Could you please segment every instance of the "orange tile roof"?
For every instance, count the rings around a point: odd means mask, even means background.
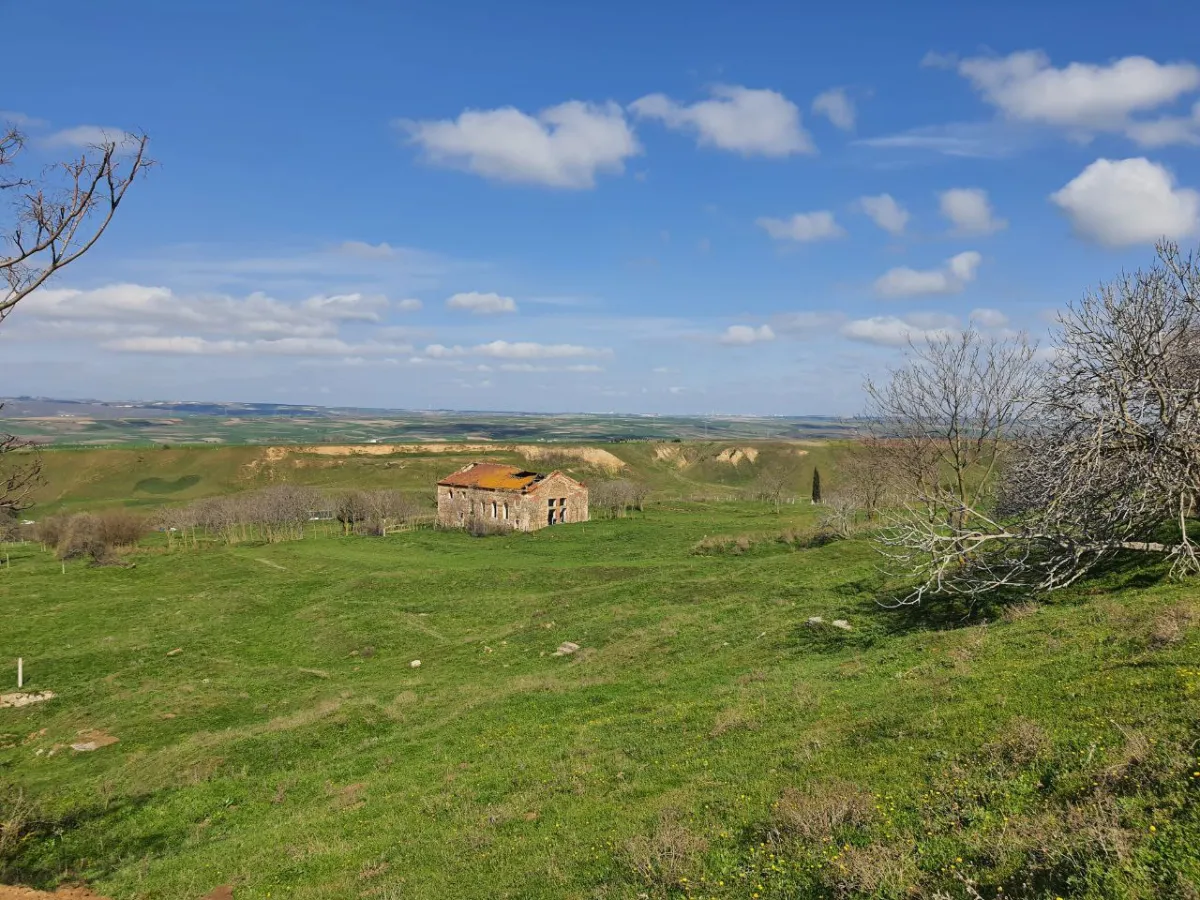
[[[545,476],[524,470],[519,467],[495,463],[474,463],[450,475],[438,482],[439,485],[497,490],[520,491],[524,490]]]

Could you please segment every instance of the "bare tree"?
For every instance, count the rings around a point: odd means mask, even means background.
[[[1106,559],[1123,552],[1137,552],[1170,561],[1173,576],[1200,574],[1200,557],[1189,533],[1200,495],[1200,266],[1194,256],[1182,257],[1176,245],[1163,242],[1154,266],[1099,286],[1060,315],[1053,354],[1033,398],[1026,432],[1013,442],[1014,457],[992,508],[975,507],[944,522],[904,522],[891,531],[884,547],[894,560],[904,560],[921,583],[904,601],[913,603],[929,592],[951,593],[973,599],[1004,586],[1047,592],[1074,583]]]
[[[0,264],[6,287],[0,295],[0,322],[28,295],[48,281],[56,272],[75,261],[92,248],[110,224],[129,187],[153,162],[146,156],[147,136],[128,134],[106,136],[76,158],[49,166],[36,179],[14,172],[26,143],[25,135],[13,125],[0,130],[0,188],[11,201],[11,222],[3,226],[3,253]]]
[[[650,492],[647,485],[628,479],[611,479],[592,483],[589,488],[589,504],[592,509],[602,511],[612,518],[623,517],[631,511],[644,511],[645,501]]]
[[[130,186],[153,162],[146,156],[147,138],[143,134],[106,137],[76,158],[44,168],[34,177],[18,171],[27,137],[14,125],[0,125],[0,197],[9,201],[8,212],[0,222],[0,323],[9,315],[18,303],[92,248],[109,225]],[[40,484],[41,462],[34,445],[13,436],[0,434],[0,510],[18,511],[30,505],[32,491]]]
[[[875,521],[883,509],[891,503],[896,492],[903,448],[895,441],[872,435],[868,435],[845,446],[838,458],[836,494],[853,504],[854,508],[864,514],[868,522]]]
[[[754,494],[760,499],[773,504],[776,513],[778,513],[784,498],[795,488],[798,475],[798,467],[795,462],[788,458],[779,458],[763,466],[753,485]]]
[[[1037,382],[1034,348],[1023,335],[1005,339],[987,338],[972,328],[960,334],[931,337],[922,344],[912,344],[905,364],[891,372],[886,384],[867,380],[868,418],[879,437],[893,449],[896,468],[905,476],[905,501],[878,538],[895,574],[919,578],[920,584],[900,602],[917,603],[928,592],[948,589],[947,573],[961,570],[975,548],[967,538],[976,528],[992,522],[988,509],[1002,459],[1028,416]]]

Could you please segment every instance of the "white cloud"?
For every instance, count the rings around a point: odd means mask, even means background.
[[[800,242],[810,242],[841,237],[845,235],[845,230],[837,224],[832,213],[828,211],[815,211],[808,213],[798,213],[786,219],[763,217],[756,220],[756,224],[765,230],[774,240],[788,240]]]
[[[558,188],[581,189],[594,187],[598,172],[622,173],[625,160],[642,152],[621,108],[614,103],[600,104],[568,101],[532,116],[512,107],[489,110],[466,110],[455,120],[422,121],[398,120],[395,124],[436,164],[462,169],[499,181],[537,184]]]
[[[1001,328],[1006,327],[1009,323],[1009,317],[999,310],[988,308],[977,308],[970,313],[970,321],[986,328]]]
[[[961,60],[957,70],[980,91],[985,100],[1009,117],[1053,125],[1102,130],[1122,127],[1131,114],[1156,109],[1200,87],[1200,67],[1189,63],[1160,64],[1145,57],[1127,57],[1105,65],[1072,63],[1061,69],[1051,66],[1049,58],[1040,51],[1022,51],[1003,57],[978,57]]]
[[[899,133],[855,140],[854,145],[886,150],[906,150],[934,152],[953,157],[991,159],[1011,156],[1032,145],[1031,128],[1019,129],[1007,123],[986,122],[955,123],[918,127]]]
[[[405,312],[412,312],[419,311],[423,308],[423,304],[421,300],[414,298],[406,298],[400,300],[395,303],[395,308],[400,311]]]
[[[939,205],[942,216],[953,224],[957,233],[963,235],[985,235],[1007,228],[1008,221],[995,217],[986,191],[979,188],[956,188],[940,192],[939,197]]]
[[[1200,146],[1200,101],[1192,107],[1190,116],[1184,117],[1165,116],[1154,120],[1134,122],[1129,125],[1125,133],[1140,146],[1154,148],[1178,144]]]
[[[1200,67],[1186,62],[1161,64],[1146,57],[1130,56],[1102,65],[1075,62],[1055,69],[1042,51],[1021,51],[1005,57],[978,57],[959,60],[957,70],[979,91],[983,98],[1009,119],[1067,129],[1084,137],[1100,132],[1123,133],[1140,143],[1193,142],[1197,134],[1174,119],[1175,127],[1156,128],[1152,120],[1135,120],[1132,116],[1157,110],[1200,88]]]
[[[38,143],[48,147],[84,148],[109,143],[123,144],[132,139],[125,130],[120,128],[91,125],[79,125],[38,137]]]
[[[246,340],[224,339],[212,339],[196,336],[141,336],[108,341],[101,346],[113,351],[162,355],[240,355],[335,356],[377,354],[406,353],[412,350],[411,345],[373,342],[351,343],[335,338],[289,338]]]
[[[923,321],[919,313],[902,318],[894,316],[878,316],[864,319],[852,320],[844,325],[841,332],[847,339],[883,346],[903,346],[909,343],[944,337],[954,334],[956,329],[949,319],[939,324]]]
[[[349,256],[367,259],[390,259],[398,255],[398,249],[385,242],[374,244],[358,241],[345,241],[336,248],[341,253]]]
[[[635,101],[629,106],[637,116],[663,121],[670,128],[696,133],[699,144],[752,156],[782,157],[794,154],[816,152],[810,137],[802,126],[800,111],[796,105],[776,91],[723,85],[712,88],[712,98],[689,105],[680,104],[662,94],[651,94]]]
[[[763,325],[756,328],[751,326],[741,325],[732,325],[727,328],[720,338],[720,342],[727,345],[748,345],[756,343],[773,341],[776,335],[768,325]]]
[[[445,304],[448,309],[468,311],[476,315],[487,315],[517,312],[517,306],[513,298],[492,293],[465,292],[456,294],[447,299]]]
[[[902,206],[890,195],[885,193],[877,196],[865,196],[860,198],[858,202],[863,211],[873,220],[878,227],[894,235],[898,236],[903,234],[910,217],[906,209]]]
[[[877,295],[892,298],[924,295],[951,294],[961,292],[967,283],[973,280],[982,258],[978,252],[967,251],[950,258],[940,269],[926,270],[916,270],[906,267],[893,268],[875,281],[874,286]]]
[[[451,359],[474,355],[503,359],[558,359],[578,357],[594,357],[612,355],[610,350],[570,344],[544,344],[533,342],[511,342],[498,340],[470,347],[430,344],[424,350],[424,356],[433,359]]]
[[[1050,198],[1069,218],[1077,234],[1110,247],[1117,247],[1152,242],[1162,237],[1181,238],[1200,233],[1200,192],[1189,188],[1176,187],[1174,176],[1164,167],[1142,157],[1122,160],[1098,159]]]
[[[823,92],[814,99],[812,106],[813,112],[824,116],[839,129],[850,131],[854,129],[856,121],[856,108],[854,102],[847,94],[844,88],[837,87]]]
[[[574,364],[562,366],[551,366],[528,363],[504,363],[498,367],[501,371],[519,373],[571,372],[572,373],[596,373],[604,371],[603,367],[592,364]]]
[[[298,303],[286,303],[259,292],[240,298],[223,295],[179,295],[168,288],[133,284],[115,284],[90,290],[44,288],[34,293],[21,304],[22,313],[43,320],[58,321],[128,323],[153,330],[182,327],[202,335],[312,338],[335,336],[342,322],[379,322],[387,305],[386,297],[357,293],[338,295],[316,295]]]

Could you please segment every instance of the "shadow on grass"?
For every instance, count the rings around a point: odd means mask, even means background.
[[[0,884],[19,884],[50,891],[65,881],[102,879],[130,859],[151,857],[168,853],[184,841],[187,826],[180,822],[177,828],[163,827],[153,830],[123,828],[124,821],[152,801],[152,794],[77,807],[54,816],[48,816],[34,808],[24,810],[15,839],[0,847]],[[0,816],[9,826],[18,825],[10,795],[0,795]]]
[[[974,626],[1000,619],[1008,608],[1032,602],[1068,606],[1089,602],[1095,596],[1150,588],[1164,581],[1169,576],[1169,567],[1160,561],[1148,562],[1144,554],[1132,552],[1112,556],[1098,565],[1081,581],[1058,592],[1037,594],[1025,588],[1001,588],[973,601],[954,594],[929,594],[918,604],[897,605],[897,599],[904,591],[876,591],[861,611],[883,634],[896,635],[919,631],[941,631]]]

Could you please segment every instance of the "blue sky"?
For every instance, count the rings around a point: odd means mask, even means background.
[[[1041,338],[1053,312],[1099,280],[1150,261],[1155,237],[1167,234],[1194,248],[1200,233],[1200,57],[1182,2],[1045,4],[857,3],[816,10],[811,4],[693,2],[573,4],[233,2],[124,4],[120,10],[72,1],[5,7],[6,32],[30,37],[5,48],[13,78],[0,106],[29,132],[28,165],[64,158],[101,131],[145,130],[161,166],[137,186],[96,251],[22,306],[0,330],[6,393],[148,399],[215,399],[422,408],[778,414],[857,412],[863,377],[896,362],[906,340],[976,324],[994,334],[1024,329]]]

